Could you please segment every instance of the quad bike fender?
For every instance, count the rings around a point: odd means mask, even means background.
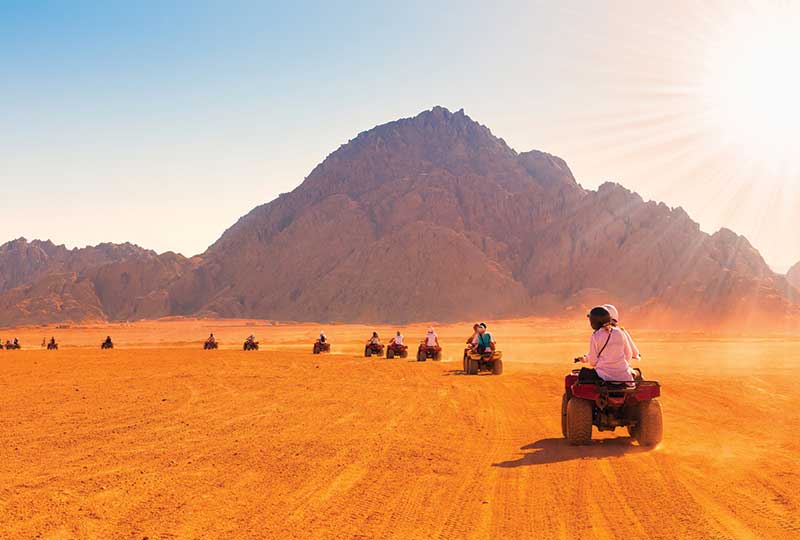
[[[489,357],[467,349],[466,353],[470,359],[486,363],[495,362],[493,361],[501,360],[503,356],[502,351],[496,351]]]
[[[635,400],[640,401],[646,401],[654,399],[660,396],[660,386],[657,384],[644,384],[639,387],[637,392],[633,396]]]
[[[576,382],[572,385],[570,389],[572,396],[592,401],[595,401],[599,398],[600,394],[596,385],[586,384],[580,384]]]

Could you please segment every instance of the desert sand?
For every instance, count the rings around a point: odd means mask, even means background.
[[[490,323],[506,359],[504,375],[464,376],[460,371],[461,342],[468,336],[468,324],[440,327],[446,360],[440,363],[362,358],[361,345],[373,328],[326,324],[333,354],[312,356],[311,344],[321,325],[274,325],[259,321],[178,320],[116,325],[0,330],[0,337],[20,336],[24,351],[0,351],[0,538],[7,539],[390,539],[620,539],[800,539],[800,386],[796,381],[799,339],[785,336],[737,337],[633,331],[646,358],[639,363],[647,377],[662,382],[665,439],[655,450],[642,449],[623,432],[597,435],[592,447],[570,447],[561,439],[559,411],[564,375],[572,366],[571,358],[584,350],[588,331],[545,320]],[[260,352],[241,352],[241,341],[252,331],[262,342]],[[213,330],[223,343],[221,351],[202,351],[201,342]],[[60,351],[39,350],[43,336],[59,339]],[[108,333],[116,340],[115,351],[99,351],[99,342]],[[425,325],[405,328],[408,343],[415,342]],[[385,340],[394,329],[379,327]]]

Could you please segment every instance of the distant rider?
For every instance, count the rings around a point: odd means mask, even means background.
[[[428,348],[438,348],[440,347],[438,339],[438,335],[435,332],[433,327],[428,327],[424,342]]]
[[[594,331],[590,338],[589,353],[578,360],[588,364],[591,368],[582,368],[578,378],[582,380],[598,380],[627,382],[633,380],[633,373],[630,366],[630,362],[633,354],[628,339],[623,331],[613,325],[611,314],[604,306],[598,306],[593,308],[587,316]]]
[[[212,344],[216,343],[216,341],[215,337],[213,333],[212,332],[207,340],[207,343]]]
[[[392,345],[401,346],[403,345],[403,337],[400,331],[397,331],[395,336],[391,338],[389,345],[392,346]]]
[[[372,346],[381,345],[381,343],[377,332],[372,332],[372,336],[368,342],[369,345],[374,345]]]
[[[475,323],[473,326],[473,332],[471,336],[465,341],[469,349],[474,352],[476,350],[480,325],[480,323]]]
[[[487,350],[492,353],[495,351],[496,345],[491,334],[487,331],[487,327],[486,323],[480,323],[478,326],[478,332],[476,346],[476,351],[480,354],[484,354]]]
[[[325,332],[323,331],[321,331],[318,338],[320,343],[322,344],[326,343],[327,338]]]

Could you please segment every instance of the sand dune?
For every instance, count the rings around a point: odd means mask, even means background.
[[[319,325],[268,326],[257,321],[178,321],[62,329],[0,330],[0,337],[19,334],[27,350],[0,352],[0,528],[3,539],[58,538],[138,539],[240,538],[323,539],[362,538],[458,539],[515,538],[800,539],[800,456],[796,340],[791,339],[639,334],[645,374],[662,382],[666,437],[660,447],[646,452],[621,433],[598,436],[591,448],[568,447],[560,437],[559,412],[562,379],[572,357],[583,349],[587,332],[539,320],[491,325],[507,358],[504,376],[463,376],[458,369],[463,326],[440,328],[449,362],[429,363],[364,359],[358,353],[370,327],[327,326],[335,354],[314,357],[309,347]],[[266,347],[252,354],[239,351],[240,341],[252,330]],[[203,352],[198,345],[211,329],[223,340],[223,350]],[[55,333],[63,349],[50,353],[37,349],[41,338]],[[116,339],[118,350],[101,352],[96,347],[108,332]],[[424,325],[415,325],[406,334],[418,335]]]

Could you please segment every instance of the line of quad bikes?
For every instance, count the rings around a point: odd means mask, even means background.
[[[582,377],[582,369],[573,369],[565,376],[561,407],[561,428],[563,437],[572,445],[591,445],[593,426],[600,431],[614,431],[618,428],[625,428],[630,436],[644,447],[654,447],[663,439],[663,423],[659,382],[644,379],[640,368],[634,368],[634,381],[606,381]],[[463,356],[463,374],[474,375],[485,371],[499,376],[503,371],[502,351],[486,350],[482,354],[467,346]],[[408,346],[392,343],[388,345],[367,343],[364,350],[364,357],[408,358]],[[428,346],[424,340],[417,349],[416,361],[420,362],[441,360],[442,350],[440,346]],[[330,343],[317,340],[313,344],[312,354],[328,353],[331,349]],[[243,350],[258,350],[258,342],[246,341]],[[217,348],[219,344],[206,342],[205,348]],[[575,358],[578,363],[583,358]]]
[[[561,407],[561,428],[563,437],[572,445],[591,445],[593,425],[600,431],[614,431],[618,428],[625,428],[630,436],[642,446],[652,447],[661,442],[663,434],[663,421],[660,400],[660,385],[657,381],[645,380],[640,369],[634,367],[635,375],[633,382],[616,382],[582,378],[580,369],[574,369],[565,376]],[[503,373],[502,351],[490,350],[480,353],[467,346],[463,356],[463,373],[473,376],[483,371],[498,375]],[[408,346],[392,343],[387,346],[369,343],[364,348],[364,357],[408,358]],[[417,349],[416,361],[421,362],[442,360],[442,350],[440,346],[429,346],[423,341]],[[331,344],[318,339],[314,342],[312,351],[314,355],[331,352]],[[243,345],[243,351],[258,350],[258,342],[249,338]],[[22,348],[17,339],[5,343],[5,350],[18,350]],[[204,350],[217,349],[219,345],[217,341],[205,341]],[[101,349],[113,349],[113,342],[108,338],[101,343]],[[46,345],[48,350],[57,350],[58,346],[54,339]],[[0,351],[4,347],[0,340]],[[576,357],[575,362],[582,360]]]

